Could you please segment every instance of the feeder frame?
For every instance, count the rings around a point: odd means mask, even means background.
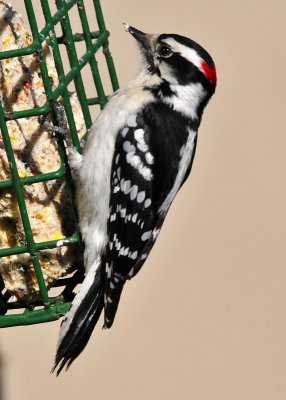
[[[47,101],[43,106],[21,111],[5,112],[0,101],[0,127],[7,156],[10,167],[11,179],[0,181],[0,190],[13,188],[15,192],[24,229],[26,240],[26,245],[0,249],[0,257],[29,253],[38,283],[41,301],[37,303],[23,304],[17,301],[9,301],[11,295],[4,287],[4,282],[1,283],[0,308],[0,327],[34,324],[56,320],[67,312],[72,301],[66,301],[66,297],[72,299],[72,290],[82,279],[84,275],[80,272],[76,273],[71,279],[62,278],[58,280],[58,286],[66,285],[63,293],[55,297],[51,297],[45,282],[40,264],[38,252],[42,250],[51,249],[61,246],[68,246],[81,241],[78,227],[71,236],[58,240],[35,242],[24,198],[23,186],[41,182],[65,178],[69,198],[73,208],[74,218],[77,226],[77,217],[74,201],[74,189],[64,144],[60,139],[58,146],[58,150],[61,162],[60,167],[57,171],[25,177],[20,177],[17,168],[6,121],[35,116],[44,116],[51,112],[52,122],[56,125],[56,110],[51,100],[57,100],[61,95],[74,147],[80,152],[81,148],[71,107],[68,91],[68,86],[73,80],[85,122],[87,133],[92,124],[90,109],[92,105],[99,105],[101,109],[105,106],[108,97],[105,93],[95,54],[102,49],[106,62],[113,90],[118,89],[118,82],[112,57],[109,50],[109,32],[106,28],[101,7],[99,0],[93,0],[98,27],[98,31],[90,31],[84,0],[55,0],[57,11],[53,16],[48,0],[39,0],[45,20],[45,26],[39,31],[32,0],[24,0],[33,40],[31,45],[23,48],[0,52],[0,60],[37,53],[40,63],[40,69],[46,94]],[[42,50],[44,41],[48,43],[52,50],[59,81],[57,88],[53,91]],[[87,98],[82,77],[82,70],[89,63],[97,95],[97,97]],[[73,7],[77,7],[81,23],[82,33],[73,33],[69,13]],[[71,69],[65,75],[60,47],[65,45]],[[82,57],[78,58],[75,42],[85,42],[86,50]],[[55,31],[56,24],[61,24],[62,35],[58,38]],[[12,310],[25,308],[22,313],[2,315]],[[40,309],[34,308],[40,305]]]

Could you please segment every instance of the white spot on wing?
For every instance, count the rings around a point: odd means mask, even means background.
[[[135,151],[135,146],[131,144],[131,142],[127,140],[127,142],[126,140],[123,144],[123,148],[127,153],[131,153],[129,152],[134,153]]]
[[[146,162],[151,165],[152,163],[153,165],[154,159],[153,155],[149,152],[148,151],[145,155]]]
[[[123,189],[122,189],[125,194],[128,194],[130,191],[131,182],[132,181],[128,180],[126,181],[125,181]]]
[[[138,190],[138,186],[137,185],[133,185],[131,190],[130,193],[130,199],[133,200],[136,198]]]
[[[147,208],[149,207],[151,203],[151,199],[146,199],[144,203],[144,207]]]
[[[145,152],[149,149],[148,148],[147,144],[143,143],[145,144],[141,143],[138,143],[137,147],[139,147],[137,148],[143,152]]]
[[[153,235],[153,239],[156,240],[160,232],[160,229],[154,229],[152,235]]]
[[[145,191],[142,191],[138,193],[137,198],[137,202],[139,203],[143,202],[143,201],[145,198]]]
[[[140,143],[145,143],[144,140],[144,130],[142,129],[136,129],[134,132],[134,136],[136,140]]]
[[[150,168],[144,166],[144,167],[139,170],[139,171],[144,178],[148,181],[150,181],[152,178],[152,173]]]
[[[122,178],[120,182],[120,187],[122,192],[124,190],[124,186],[125,180]]]
[[[140,157],[133,152],[129,152],[128,154],[127,152],[126,159],[127,163],[128,163],[136,169],[139,169],[139,167],[141,163]]]
[[[116,220],[116,213],[113,213],[110,217],[110,222],[112,222]]]
[[[130,128],[125,127],[127,128],[125,128],[121,131],[121,135],[124,137],[125,137],[129,129]]]
[[[122,209],[121,209],[120,213],[122,218],[124,218],[126,215],[126,208]]]
[[[148,147],[146,143],[145,144],[144,135],[144,130],[142,129],[137,129],[136,131],[135,129],[134,136],[135,138],[138,143],[137,145],[138,149],[142,151],[142,152],[146,152],[148,149]]]
[[[120,167],[118,168],[117,169],[117,174],[119,180],[121,176],[121,167]]]
[[[143,241],[146,241],[150,238],[152,231],[146,231],[148,232],[144,232],[141,237],[142,242]]]
[[[105,267],[107,278],[110,278],[111,277],[112,269],[111,264],[110,266],[107,262],[106,265],[106,269]]]
[[[132,253],[130,257],[131,257],[131,259],[135,260],[136,259],[138,255],[138,251],[136,251]]]

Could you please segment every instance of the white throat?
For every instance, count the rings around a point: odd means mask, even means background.
[[[199,105],[206,95],[206,92],[201,83],[192,83],[188,85],[179,85],[171,84],[170,88],[174,94],[171,96],[165,96],[161,95],[161,100],[165,102],[175,110],[179,112],[185,116],[190,117],[195,120],[198,119],[197,110]]]

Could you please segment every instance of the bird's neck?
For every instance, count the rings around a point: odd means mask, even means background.
[[[162,79],[157,76],[157,82],[156,80],[152,86],[148,80],[148,85],[143,89],[151,91],[157,100],[169,106],[173,110],[179,113],[185,117],[185,118],[190,119],[199,123],[207,96],[207,91],[200,82],[191,83],[187,85],[172,84]]]

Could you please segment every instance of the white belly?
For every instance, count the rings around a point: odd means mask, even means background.
[[[138,76],[138,86],[134,85],[135,80],[132,85],[118,91],[109,101],[92,126],[90,130],[84,150],[81,164],[76,172],[78,179],[76,183],[77,190],[76,197],[81,230],[85,244],[85,266],[87,271],[99,255],[103,252],[107,242],[107,223],[109,215],[110,189],[110,179],[111,169],[115,146],[115,142],[118,132],[126,126],[136,126],[136,116],[139,110],[147,103],[155,100],[152,94],[143,89],[145,83],[143,77]]]

